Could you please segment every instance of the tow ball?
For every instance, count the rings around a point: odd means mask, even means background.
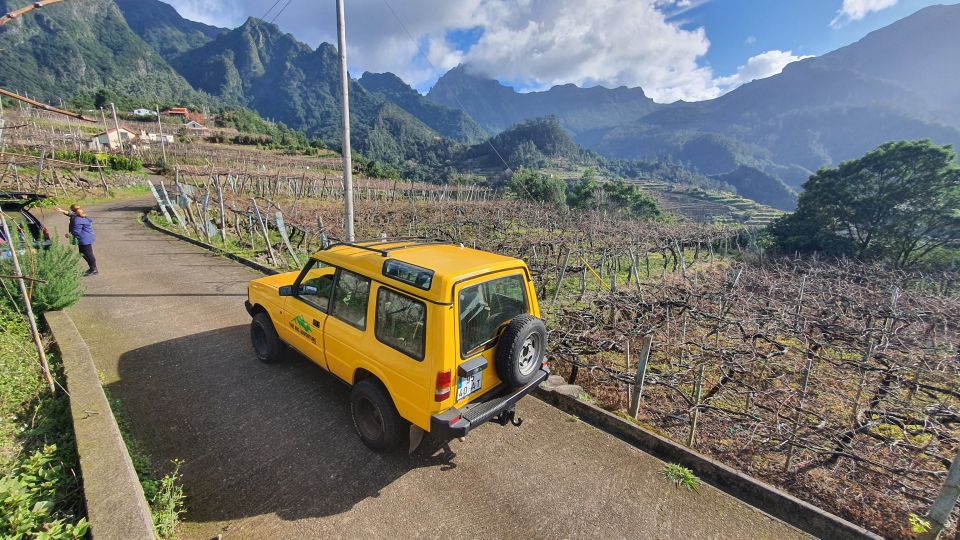
[[[523,423],[522,419],[516,416],[515,408],[511,408],[511,409],[503,411],[501,414],[493,418],[492,417],[492,421],[497,423],[501,425],[501,426],[505,426],[509,423],[515,426],[519,427]]]

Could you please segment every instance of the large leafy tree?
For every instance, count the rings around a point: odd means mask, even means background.
[[[912,265],[936,248],[960,242],[960,169],[956,161],[957,155],[951,146],[938,146],[928,140],[891,142],[884,144],[859,159],[842,163],[838,168],[822,169],[809,178],[800,196],[796,212],[779,220],[771,227],[778,245],[784,251],[824,251],[829,253],[850,255],[861,258],[876,257],[888,258],[904,266]]]
[[[562,206],[565,202],[565,195],[566,183],[562,180],[551,176],[539,171],[528,169],[521,169],[514,173],[506,185],[507,190],[516,198],[540,202],[546,202]]]

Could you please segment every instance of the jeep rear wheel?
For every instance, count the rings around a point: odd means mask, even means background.
[[[542,365],[546,342],[546,328],[541,319],[525,314],[514,318],[502,333],[499,339],[495,356],[495,364],[499,378],[514,387],[524,386],[534,379],[536,373]]]
[[[396,450],[403,441],[404,434],[408,431],[409,424],[398,413],[386,389],[377,381],[373,379],[364,379],[355,385],[351,393],[351,414],[354,425],[363,443],[369,448],[377,452],[390,452]]]
[[[284,345],[278,335],[268,314],[263,311],[254,315],[251,324],[251,339],[257,358],[262,362],[270,364],[281,361],[284,349]]]

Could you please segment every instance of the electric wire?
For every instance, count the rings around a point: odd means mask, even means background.
[[[261,20],[266,20],[266,18],[269,14],[282,0],[276,0],[272,6],[265,12],[261,18]]]
[[[292,2],[292,0],[287,0],[287,1],[283,6],[277,13],[270,21],[271,24],[275,22],[277,19],[285,10]]]

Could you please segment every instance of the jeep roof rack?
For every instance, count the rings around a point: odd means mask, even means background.
[[[400,237],[386,238],[382,237],[380,238],[365,240],[361,240],[353,242],[337,241],[328,245],[324,250],[328,250],[334,247],[343,246],[347,246],[377,253],[383,257],[388,257],[392,251],[424,246],[429,245],[441,245],[445,244],[458,245],[462,246],[462,244],[454,242],[424,237]],[[392,244],[400,243],[402,242],[408,242],[400,246],[385,248],[380,248],[374,247]]]

